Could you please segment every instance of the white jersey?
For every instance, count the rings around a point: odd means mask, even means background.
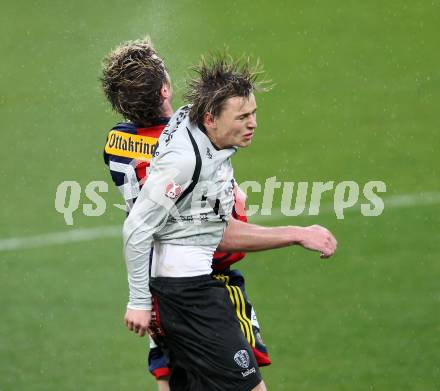
[[[150,255],[153,241],[161,246],[166,244],[185,246],[200,246],[206,249],[202,253],[207,254],[216,248],[221,240],[234,203],[233,188],[233,173],[230,157],[236,152],[236,148],[217,150],[205,133],[196,126],[190,123],[188,118],[189,106],[184,106],[176,112],[159,138],[158,146],[152,159],[147,179],[131,211],[124,224],[123,232],[125,257],[127,266],[130,295],[128,307],[134,309],[151,309],[151,295],[148,288]],[[167,266],[179,270],[179,258],[171,260],[167,258]],[[160,257],[155,257],[155,270],[162,270]],[[192,274],[186,265],[185,275]],[[194,273],[198,272],[195,266]]]
[[[217,246],[205,246],[179,245],[168,243],[164,243],[156,241],[154,247],[151,268],[151,277],[190,277],[210,274],[212,271],[212,259]]]

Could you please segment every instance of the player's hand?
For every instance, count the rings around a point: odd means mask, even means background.
[[[150,325],[151,317],[151,310],[141,310],[127,309],[124,318],[124,322],[128,329],[135,332],[137,334],[142,337],[145,336],[148,331]]]
[[[311,250],[320,252],[320,258],[328,258],[332,256],[336,250],[337,245],[337,241],[330,231],[323,227],[318,225],[313,225],[308,227],[304,227],[302,233],[302,238],[299,244],[305,248]]]

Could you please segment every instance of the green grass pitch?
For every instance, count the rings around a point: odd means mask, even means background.
[[[100,60],[117,43],[150,34],[173,76],[177,109],[188,68],[202,53],[227,46],[235,56],[243,52],[260,58],[275,85],[274,91],[257,97],[259,126],[252,146],[233,157],[237,180],[264,180],[275,175],[279,181],[357,181],[361,186],[372,179],[387,183],[387,196],[440,192],[439,158],[440,56],[438,48],[440,5],[439,1],[284,1],[272,2],[157,1],[89,2],[25,1],[4,3],[1,14],[0,111],[3,128],[0,133],[2,198],[0,240],[68,230],[122,224],[124,214],[111,204],[120,202],[119,194],[109,185],[106,213],[99,217],[85,217],[80,209],[74,213],[74,227],[68,227],[54,206],[55,191],[60,181],[75,180],[84,188],[92,180],[111,181],[100,157],[107,131],[119,118],[109,109],[99,88]],[[386,207],[382,216],[365,218],[358,210],[346,214],[345,220],[338,220],[333,213],[270,220],[267,224],[324,225],[334,232],[340,244],[336,257],[326,261],[297,247],[251,255],[239,266],[247,277],[247,288],[257,312],[274,365],[262,371],[269,390],[304,391],[329,390],[409,390],[432,391],[440,389],[440,203],[413,204],[398,208]],[[0,391],[155,390],[154,382],[146,371],[146,342],[125,330],[122,319],[127,293],[125,266],[122,260],[121,239],[114,238],[0,252]],[[261,194],[250,194],[250,203],[261,202]],[[275,206],[279,206],[280,194],[276,191]]]

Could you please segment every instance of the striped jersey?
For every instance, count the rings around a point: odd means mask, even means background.
[[[105,163],[109,168],[112,179],[124,198],[126,211],[130,211],[147,177],[151,159],[151,155],[156,150],[159,137],[171,118],[163,117],[155,120],[150,127],[145,128],[139,127],[134,124],[129,122],[116,124],[110,131],[108,135],[104,151],[104,159]],[[223,271],[231,265],[239,261],[245,257],[245,252],[232,252],[234,253],[216,251],[213,257],[212,268],[217,271]],[[232,216],[240,221],[247,222],[245,202],[247,197],[244,192],[235,183],[234,192],[234,206],[232,212]],[[139,148],[135,148],[134,140],[140,140]]]
[[[136,128],[132,123],[119,124],[109,132],[104,157],[110,168],[113,180],[121,191],[127,204],[129,215],[124,225],[125,252],[129,277],[131,308],[147,308],[151,304],[148,288],[148,260],[152,241],[177,245],[197,246],[210,245],[217,246],[222,237],[226,222],[233,209],[234,195],[233,173],[229,157],[235,152],[235,148],[217,150],[206,135],[196,126],[190,124],[187,117],[188,106],[178,110],[164,130],[166,119],[150,128]],[[216,256],[213,266],[228,265],[242,258],[244,254],[220,254]]]

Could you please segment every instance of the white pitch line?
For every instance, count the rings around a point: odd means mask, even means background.
[[[98,239],[120,237],[122,233],[122,226],[119,225],[115,226],[105,226],[94,228],[83,228],[60,232],[50,233],[37,235],[35,236],[0,239],[0,251],[7,251],[42,247],[68,243],[88,241]]]
[[[98,239],[114,238],[121,237],[122,229],[121,225],[105,226],[93,228],[83,228],[60,232],[41,234],[35,236],[8,238],[0,239],[0,252],[5,251],[10,251],[33,248],[37,248],[68,243],[88,241]],[[405,207],[414,207],[426,205],[440,204],[440,192],[432,192],[430,193],[408,194],[385,197],[383,199],[385,207],[384,211],[391,209]],[[271,215],[267,216],[258,215],[251,217],[251,221],[256,223],[279,220],[292,217],[284,215],[279,208],[274,210]],[[332,202],[321,205],[320,214],[327,214],[334,213],[334,206]],[[345,209],[343,213],[359,211],[359,207]],[[306,214],[299,217],[310,217]]]

